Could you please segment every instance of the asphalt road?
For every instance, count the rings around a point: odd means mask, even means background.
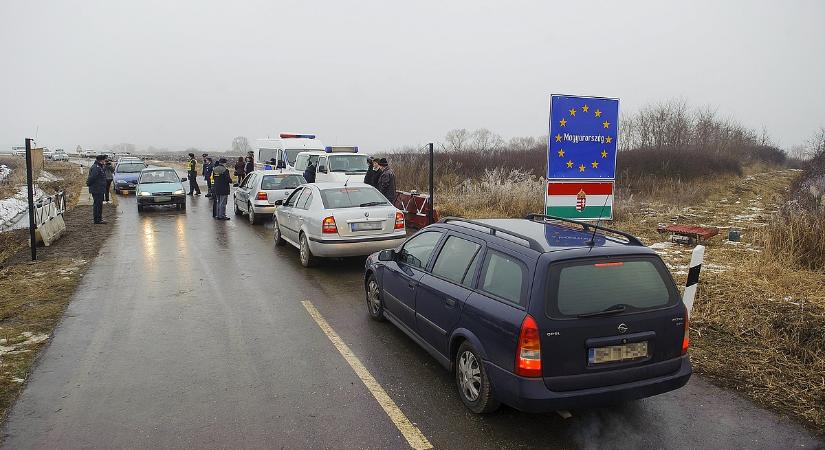
[[[193,197],[186,212],[163,209],[137,214],[134,197],[121,198],[116,229],[80,285],[49,347],[45,350],[4,428],[5,448],[265,448],[409,448],[406,439],[300,302],[310,301],[401,410],[436,448],[819,448],[824,444],[799,426],[695,377],[679,391],[615,407],[575,411],[569,420],[555,414],[529,415],[507,408],[488,416],[471,415],[457,398],[452,376],[394,326],[368,320],[361,279],[363,260],[329,261],[314,269],[301,268],[295,248],[273,246],[270,224],[251,226],[243,217],[224,222],[211,219],[209,198]]]

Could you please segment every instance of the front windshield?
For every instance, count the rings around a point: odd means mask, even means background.
[[[141,171],[147,167],[143,163],[139,163],[135,162],[136,163],[124,163],[118,164],[116,171],[119,173],[137,173]]]
[[[354,186],[350,187],[345,187],[321,190],[321,194],[324,206],[328,209],[387,205],[388,201],[379,191],[370,186]]]
[[[367,155],[329,155],[329,170],[333,172],[366,172],[368,168]]]
[[[272,159],[277,159],[277,149],[272,149],[260,148],[258,157],[260,162],[268,162]]]
[[[286,149],[284,152],[288,163],[291,167],[295,165],[295,161],[298,154],[299,153],[303,151],[307,151],[304,149]]]
[[[174,170],[151,170],[142,173],[139,183],[142,184],[165,183],[169,183],[180,182],[180,179],[177,174]]]
[[[265,175],[261,182],[261,190],[295,189],[302,184],[306,183],[306,180],[300,175]]]

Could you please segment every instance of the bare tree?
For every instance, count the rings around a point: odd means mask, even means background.
[[[234,154],[245,155],[247,152],[252,150],[252,149],[247,138],[243,136],[238,136],[233,139],[232,144],[232,150]]]
[[[471,136],[470,132],[464,128],[459,129],[454,129],[449,131],[445,136],[445,142],[441,143],[440,144],[443,149],[449,151],[461,151],[466,149],[469,140]]]
[[[812,158],[821,154],[825,153],[825,127],[821,127],[808,141],[808,157]]]
[[[472,139],[471,148],[476,151],[486,153],[499,150],[504,147],[504,140],[500,135],[496,134],[485,128],[475,130],[472,134]]]

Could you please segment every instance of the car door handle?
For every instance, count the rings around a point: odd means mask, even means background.
[[[415,282],[410,282],[409,281],[408,286],[410,289],[414,289],[417,285],[417,283]]]
[[[450,297],[446,297],[445,300],[445,305],[448,307],[452,308],[456,306],[456,300]]]

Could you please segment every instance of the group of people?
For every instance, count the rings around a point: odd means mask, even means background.
[[[374,158],[370,156],[368,159],[369,166],[363,182],[374,187],[380,191],[391,203],[394,203],[397,195],[396,188],[396,176],[390,167],[386,158]]]
[[[226,166],[227,162],[227,158],[219,158],[216,162],[206,154],[202,155],[203,160],[202,175],[206,182],[208,191],[205,197],[212,197],[213,203],[212,217],[218,220],[231,220],[226,215],[226,207],[231,187],[233,181],[228,169]],[[193,153],[189,153],[190,160],[189,160],[187,173],[190,185],[190,192],[186,195],[201,195],[197,180],[197,161]],[[251,171],[255,164],[252,164]]]

